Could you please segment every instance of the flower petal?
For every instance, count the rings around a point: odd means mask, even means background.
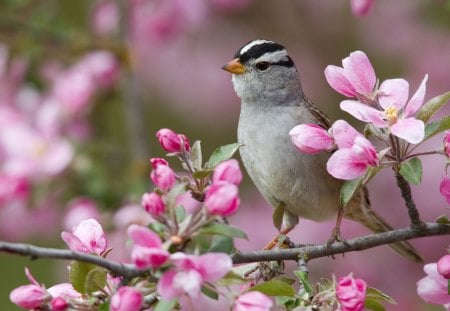
[[[227,254],[221,253],[208,253],[199,257],[198,264],[198,269],[204,280],[208,282],[214,282],[218,280],[227,274],[231,270],[232,266],[232,262],[231,258]]]
[[[302,152],[309,154],[313,154],[320,153],[321,151],[330,149],[334,143],[333,139],[327,131],[323,128],[315,124],[301,124],[296,126],[289,132],[292,142],[297,149]]]
[[[176,276],[177,272],[172,270],[169,270],[162,275],[158,283],[157,288],[158,293],[159,293],[164,300],[168,301],[184,293],[183,292],[183,291],[178,288],[174,288],[173,283],[174,277]]]
[[[338,120],[334,122],[330,129],[330,132],[334,139],[339,149],[340,148],[351,148],[355,141],[356,137],[360,136],[361,134],[348,123],[343,120]]]
[[[364,95],[369,96],[372,92],[375,86],[376,82],[376,77],[375,72],[367,56],[364,52],[360,51],[355,51],[350,54],[349,57],[345,58],[342,62],[344,69],[344,73],[345,75],[352,85],[356,92]]]
[[[446,176],[441,180],[440,187],[440,191],[441,195],[445,198],[448,204],[450,204],[450,178]]]
[[[94,253],[99,254],[106,250],[107,245],[107,241],[102,228],[100,224],[94,219],[90,218],[91,219],[84,220],[73,230],[73,234],[78,237],[78,238],[84,245],[89,251]]]
[[[348,80],[344,74],[344,69],[333,65],[328,65],[324,71],[326,79],[329,84],[334,90],[343,95],[349,97],[354,97],[356,94],[356,92],[349,80]]]
[[[405,117],[407,117],[413,114],[419,110],[423,103],[426,91],[426,83],[428,79],[428,75],[425,75],[420,85],[415,93],[411,98],[406,107],[405,112]]]
[[[128,227],[128,228],[127,232],[132,241],[137,245],[150,248],[160,248],[162,244],[162,243],[158,235],[146,227],[134,224],[133,224]]]
[[[450,303],[450,296],[447,292],[447,280],[438,273],[436,263],[432,263],[424,266],[424,270],[428,275],[417,282],[417,292],[419,296],[427,302],[431,303],[440,304],[446,304]]]
[[[351,180],[359,177],[363,175],[366,171],[368,164],[362,159],[360,154],[356,154],[350,149],[340,149],[334,153],[330,158],[327,163],[327,171],[334,177],[338,179]]]
[[[380,105],[385,109],[391,106],[393,106],[400,110],[405,106],[408,99],[409,93],[409,85],[407,81],[403,79],[388,79],[383,82],[380,86],[378,93],[378,97]]]
[[[341,102],[340,106],[341,110],[348,112],[350,114],[357,119],[364,122],[369,122],[380,128],[387,127],[387,123],[384,119],[384,113],[374,108],[357,101],[346,100]]]
[[[408,142],[413,144],[417,144],[421,142],[424,138],[425,132],[425,127],[423,122],[414,118],[408,118],[404,119],[399,119],[396,123],[392,125],[390,129],[392,134],[407,141]]]
[[[85,253],[89,253],[90,251],[83,243],[78,237],[71,233],[67,232],[62,232],[61,235],[62,238],[66,243],[72,251],[82,252]]]

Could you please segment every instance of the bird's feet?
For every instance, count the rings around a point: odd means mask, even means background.
[[[287,243],[292,243],[288,237],[286,236],[292,229],[293,228],[289,229],[286,229],[281,231],[279,235],[277,236],[267,244],[264,248],[264,250],[270,250],[279,245],[282,244],[286,243],[287,240],[289,242]],[[290,246],[290,244],[286,244],[288,245],[289,248]]]
[[[348,244],[345,239],[342,238],[340,232],[340,227],[336,226],[333,230],[331,235],[326,244],[327,252],[328,253],[329,253],[329,249],[333,243],[334,244],[336,242],[341,242],[347,245],[349,245]],[[334,260],[335,259],[334,254],[331,254],[331,256]]]

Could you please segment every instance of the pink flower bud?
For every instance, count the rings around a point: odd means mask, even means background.
[[[374,0],[351,0],[351,5],[352,13],[357,16],[361,17],[366,15],[371,9],[374,3]]]
[[[448,204],[450,204],[450,178],[445,176],[441,181],[440,186],[440,191],[441,195],[445,198]]]
[[[177,134],[177,133],[169,129],[164,128],[159,130],[156,134],[160,144],[163,149],[169,152],[180,152],[182,144],[184,143],[184,147],[186,151],[190,150],[189,140],[188,139],[185,135],[181,134]]]
[[[10,300],[15,304],[23,308],[28,309],[37,309],[49,298],[49,294],[45,290],[45,289],[40,286],[36,284],[29,284],[25,285],[15,288],[10,294]]]
[[[174,172],[169,166],[163,165],[157,165],[157,166],[151,173],[151,178],[154,184],[159,188],[164,191],[167,191],[171,189],[174,184],[176,180],[176,176]]]
[[[61,297],[55,297],[57,298],[53,298],[50,305],[51,305],[51,310],[54,311],[62,311],[66,310],[69,306],[68,302],[63,298]]]
[[[345,277],[341,277],[336,285],[336,296],[340,304],[342,311],[359,311],[363,310],[366,293],[367,286],[365,282],[361,279],[354,279],[351,274]]]
[[[440,275],[441,275],[446,279],[450,279],[450,254],[447,254],[440,259],[437,264],[437,269]]]
[[[210,185],[207,190],[205,195],[205,199],[204,203],[210,213],[215,215],[228,216],[234,213],[237,209],[240,203],[240,200],[238,196],[238,189],[236,185],[223,181],[219,181]]]
[[[319,126],[315,124],[300,124],[295,127],[289,132],[292,142],[296,148],[302,152],[309,154],[316,154],[329,149],[333,146],[334,142],[333,138],[329,134],[326,130]]]
[[[163,201],[159,195],[153,192],[151,193],[144,193],[142,197],[141,203],[145,210],[152,216],[156,218],[163,214],[165,210],[165,206]]]
[[[124,286],[119,288],[119,290],[112,296],[110,306],[110,311],[139,311],[143,303],[143,299],[142,295],[138,289],[132,287]]]
[[[243,176],[241,171],[239,167],[238,161],[234,159],[230,159],[221,163],[215,168],[214,173],[212,179],[213,182],[221,181],[225,181],[236,185],[239,185],[242,180]]]
[[[241,295],[237,298],[232,311],[269,311],[273,305],[272,301],[269,297],[262,293],[258,291],[250,291]]]
[[[150,161],[152,167],[155,168],[159,165],[164,165],[168,166],[168,162],[165,159],[161,158],[151,158]]]
[[[444,152],[447,157],[450,157],[450,131],[447,131],[445,135],[443,143],[444,145]]]

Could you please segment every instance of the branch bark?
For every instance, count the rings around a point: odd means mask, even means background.
[[[410,219],[411,225],[417,227],[422,227],[424,224],[420,217],[420,215],[418,211],[414,201],[412,197],[411,188],[409,184],[400,173],[397,169],[395,173],[396,178],[398,187],[400,188],[402,197],[408,210],[408,214]]]

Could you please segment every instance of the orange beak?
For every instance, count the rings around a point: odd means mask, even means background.
[[[238,58],[235,58],[222,67],[222,69],[234,74],[242,74],[245,72],[245,68],[244,67],[240,62]]]

